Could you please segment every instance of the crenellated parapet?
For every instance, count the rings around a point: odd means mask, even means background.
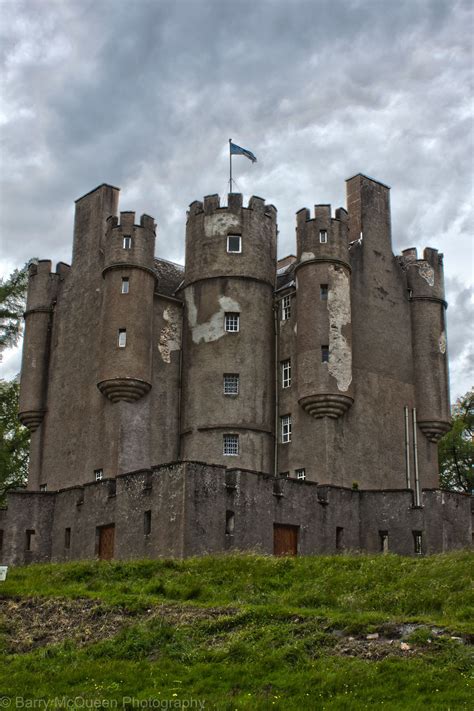
[[[426,437],[435,444],[450,428],[449,385],[445,310],[447,306],[445,299],[443,264],[443,256],[435,249],[425,247],[422,259],[418,259],[417,249],[413,248],[403,251],[399,261],[405,271],[409,293],[412,328],[413,349],[418,425]]]
[[[27,299],[25,316],[25,330],[23,346],[19,414],[20,421],[33,432],[38,428],[42,421],[46,410],[46,395],[50,347],[51,325],[54,308],[58,295],[60,283],[69,273],[70,267],[63,263],[59,263],[55,272],[51,271],[52,264],[50,260],[42,260],[29,266]]]
[[[104,250],[101,357],[97,386],[102,394],[114,403],[121,400],[133,402],[147,394],[151,388],[153,301],[156,277],[154,267],[154,256],[156,231],[154,218],[142,214],[139,224],[135,224],[135,212],[120,212],[120,219],[111,215],[107,220]]]
[[[306,207],[297,213],[297,263],[295,269],[297,290],[296,294],[298,319],[297,338],[297,374],[299,403],[306,412],[316,418],[326,417],[335,418],[342,416],[353,403],[352,368],[352,336],[350,287],[351,269],[349,259],[348,228],[348,214],[343,208],[337,209],[335,218],[331,217],[331,205],[315,205],[313,219]]]

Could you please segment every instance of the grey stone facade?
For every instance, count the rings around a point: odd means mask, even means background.
[[[11,494],[7,511],[0,514],[4,533],[3,560],[93,557],[97,552],[99,528],[114,525],[114,556],[187,555],[236,547],[273,551],[273,526],[280,522],[294,529],[281,532],[302,553],[330,551],[341,547],[379,550],[381,531],[388,531],[390,550],[413,552],[413,531],[423,532],[423,551],[445,550],[470,543],[469,502],[463,497],[434,492],[438,482],[437,441],[450,426],[442,254],[427,248],[420,259],[413,248],[396,257],[392,253],[389,189],[379,182],[359,174],[347,181],[347,209],[320,205],[296,213],[296,254],[277,261],[277,209],[254,196],[245,207],[239,194],[229,194],[227,207],[214,194],[190,205],[187,215],[185,268],[155,257],[156,222],[144,214],[137,223],[134,212],[117,213],[119,189],[104,184],[77,200],[72,265],[59,264],[53,273],[49,260],[30,267],[21,381],[20,419],[32,432],[28,491]],[[234,532],[225,534],[225,511],[234,512],[228,523]],[[145,510],[150,533],[143,536]],[[203,469],[184,462],[207,462]]]

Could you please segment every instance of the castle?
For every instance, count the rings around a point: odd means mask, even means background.
[[[277,210],[255,195],[244,207],[241,194],[229,193],[227,207],[213,194],[191,204],[187,214],[185,267],[155,257],[155,221],[145,214],[137,224],[134,212],[118,212],[118,189],[105,183],[76,201],[72,266],[42,261],[30,267],[21,379],[20,420],[32,431],[28,490],[10,493],[7,509],[0,512],[3,535],[2,561],[18,563],[93,557],[183,556],[215,551],[256,548],[269,553],[316,553],[348,548],[426,554],[470,544],[472,527],[469,497],[438,491],[437,441],[450,427],[442,254],[428,247],[420,259],[413,248],[396,257],[392,254],[389,187],[360,173],[347,181],[347,210],[323,204],[297,212],[296,254],[277,261]]]

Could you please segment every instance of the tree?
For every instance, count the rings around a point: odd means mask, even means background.
[[[458,399],[452,410],[453,418],[453,427],[439,442],[438,449],[440,472],[440,488],[447,490],[474,493],[474,388],[463,396]]]
[[[4,504],[6,492],[17,487],[25,485],[27,477],[30,435],[28,430],[19,423],[18,416],[19,382],[0,380],[0,505]]]
[[[0,352],[5,349],[16,345],[21,335],[23,326],[23,315],[26,303],[26,296],[28,281],[28,269],[29,265],[38,260],[31,260],[21,269],[15,269],[8,279],[0,279]]]

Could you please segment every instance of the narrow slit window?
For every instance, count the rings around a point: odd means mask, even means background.
[[[344,528],[342,527],[336,527],[336,550],[340,550],[344,548]]]
[[[239,435],[235,434],[225,434],[223,437],[223,454],[226,456],[239,456]]]
[[[235,515],[233,511],[227,509],[226,514],[226,527],[225,531],[227,535],[233,535],[234,531],[235,523]]]
[[[327,230],[320,230],[319,233],[319,240],[321,244],[326,244],[328,241],[328,235]]]
[[[25,541],[27,551],[32,551],[33,549],[33,545],[35,533],[35,530],[31,529],[27,530],[26,531],[26,543]]]
[[[323,302],[324,301],[328,299],[328,285],[326,284],[321,284],[320,287],[320,298]]]
[[[291,387],[291,361],[292,360],[288,359],[281,362],[281,367],[282,387],[283,389]]]
[[[295,470],[296,479],[299,480],[306,480],[305,468],[301,468]]]
[[[95,470],[94,471],[94,477],[95,481],[99,481],[103,479],[103,469],[97,469]]]
[[[240,235],[227,235],[227,253],[242,253],[242,243]]]
[[[321,348],[321,362],[324,363],[328,363],[329,361],[329,346],[327,345],[322,345]]]
[[[224,387],[223,387],[225,395],[239,395],[239,374],[224,374]]]
[[[388,553],[389,549],[389,540],[388,531],[379,531],[380,544],[380,548],[381,552],[386,553]]]
[[[240,317],[239,319],[240,314],[236,312],[226,312],[225,315],[225,331],[228,332],[234,333],[239,331],[240,321]]]
[[[281,303],[281,320],[285,321],[290,319],[291,315],[291,299],[290,295],[287,295],[282,298]]]
[[[414,543],[414,551],[416,555],[422,555],[423,549],[422,531],[413,531]]]
[[[129,277],[122,277],[121,289],[121,293],[124,294],[128,294],[129,292]]]
[[[127,334],[126,329],[119,329],[118,334],[118,347],[123,348],[127,347],[126,346],[127,340]]]
[[[280,418],[281,426],[281,443],[287,443],[291,442],[292,428],[292,424],[291,415],[285,415]]]
[[[71,543],[71,529],[72,528],[69,527],[65,528],[64,547],[69,550]]]
[[[127,250],[130,250],[132,246],[132,237],[130,236],[124,236],[123,239],[123,248]]]
[[[144,512],[144,534],[145,536],[150,535],[151,531],[151,510],[148,510]]]

